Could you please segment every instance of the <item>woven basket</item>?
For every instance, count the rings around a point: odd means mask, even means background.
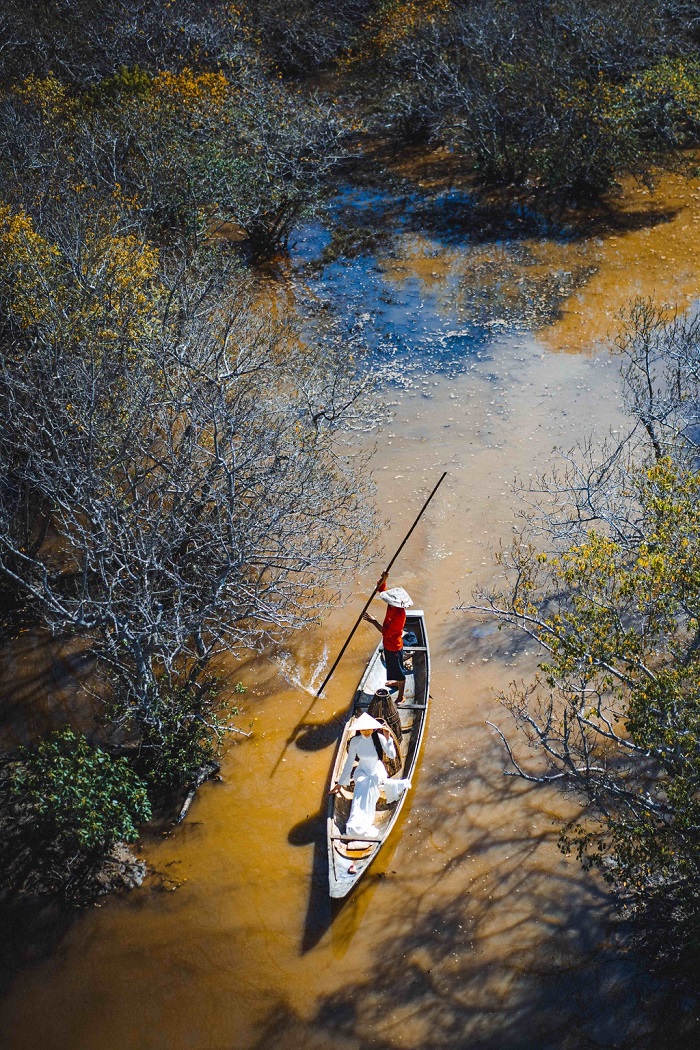
[[[391,733],[396,749],[396,758],[392,759],[387,754],[383,754],[382,759],[388,775],[393,776],[400,771],[402,764],[400,745],[402,734],[400,717],[395,704],[388,690],[382,688],[377,690],[368,707],[368,714],[377,719],[381,719],[385,722]]]

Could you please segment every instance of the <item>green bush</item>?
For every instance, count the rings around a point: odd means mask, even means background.
[[[26,750],[15,767],[12,778],[12,789],[19,802],[33,813],[36,829],[41,835],[58,839],[67,849],[74,848],[87,852],[108,848],[115,841],[134,841],[138,838],[137,824],[150,818],[151,812],[146,786],[124,758],[115,758],[101,748],[91,745],[84,736],[67,728],[51,735],[31,751]]]
[[[659,162],[669,167],[680,163],[679,150],[698,143],[700,131],[700,72],[691,27],[671,18],[651,0],[568,0],[563,4],[538,4],[515,0],[385,0],[371,20],[351,64],[358,91],[375,126],[401,140],[441,142],[463,157],[484,184],[531,185],[572,203],[595,200],[626,173],[645,178]]]
[[[157,789],[187,785],[196,782],[203,767],[215,762],[219,756],[224,735],[229,731],[230,718],[239,712],[234,706],[223,704],[217,680],[213,678],[201,683],[192,683],[163,689],[157,700],[134,723],[133,729],[140,737],[137,767],[144,778]],[[235,687],[234,692],[243,692],[244,688]]]

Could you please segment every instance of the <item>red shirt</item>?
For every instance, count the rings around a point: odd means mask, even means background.
[[[388,604],[382,630],[382,636],[384,649],[393,652],[397,652],[403,649],[403,639],[402,635],[406,620],[406,610]],[[385,581],[378,589],[379,594],[387,589]]]

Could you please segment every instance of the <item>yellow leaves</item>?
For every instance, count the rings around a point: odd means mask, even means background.
[[[14,212],[9,206],[3,204],[0,208],[0,241],[6,249],[26,257],[31,249],[35,251],[41,246],[47,246],[47,242],[36,232],[31,218],[22,210]]]
[[[104,346],[111,342],[124,346],[147,338],[159,322],[160,309],[165,293],[158,276],[159,256],[157,249],[133,235],[115,234],[104,219],[86,233],[77,260],[68,259],[53,245],[37,233],[30,217],[4,206],[0,211],[0,287],[7,309],[20,329],[41,328],[52,333],[50,337],[68,350],[79,341],[92,340]]]
[[[159,322],[159,308],[165,294],[158,278],[159,256],[158,250],[133,235],[117,235],[97,229],[86,234],[82,265],[79,271],[81,289],[75,289],[76,307],[73,321],[76,331],[83,328],[102,344],[129,342],[135,344],[150,335]],[[81,291],[86,288],[94,293],[85,301]]]
[[[14,94],[25,102],[35,105],[46,117],[64,116],[75,107],[75,102],[70,98],[67,87],[51,72],[44,78],[31,75],[24,81],[12,89]]]
[[[166,71],[156,74],[153,80],[153,91],[155,99],[162,105],[175,105],[191,112],[200,110],[219,111],[225,107],[231,99],[232,85],[222,73],[207,73],[195,74],[190,68],[176,74]]]
[[[588,536],[587,541],[565,552],[561,562],[561,576],[570,587],[591,586],[597,589],[606,588],[615,580],[620,553],[618,545],[607,537],[591,531]]]
[[[588,651],[597,658],[609,649],[620,657],[641,651],[655,639],[674,636],[680,630],[695,630],[689,621],[687,628],[681,627],[688,610],[700,606],[700,479],[695,472],[681,470],[666,460],[639,474],[640,486],[638,490],[645,536],[633,552],[621,547],[605,535],[590,532],[585,541],[571,548],[562,555],[560,565],[549,562],[550,580],[567,593],[571,612],[564,627],[550,619],[549,626],[557,642],[555,648],[561,656],[565,635],[574,630],[588,639]],[[644,625],[642,634],[624,625],[636,623],[639,616]]]
[[[116,183],[112,191],[112,197],[117,204],[126,210],[140,210],[142,205],[137,195],[133,194],[129,195],[123,191],[119,183]]]
[[[49,290],[55,281],[60,255],[59,251],[36,232],[31,218],[22,210],[14,212],[7,206],[0,206],[0,287],[20,327],[25,329],[45,317],[50,309]]]
[[[694,60],[676,59],[664,59],[655,66],[632,78],[630,88],[639,95],[642,100],[648,104],[660,103],[668,114],[670,105],[676,109],[676,116],[683,115],[691,119],[697,119],[700,114],[700,63]]]

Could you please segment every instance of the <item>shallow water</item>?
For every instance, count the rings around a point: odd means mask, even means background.
[[[652,1022],[646,1003],[653,991],[625,943],[625,931],[611,922],[605,889],[556,848],[557,817],[576,813],[574,800],[503,777],[504,758],[487,718],[508,725],[494,695],[535,667],[533,646],[458,608],[477,584],[495,580],[492,550],[512,535],[518,505],[510,484],[546,469],[554,447],[625,426],[616,365],[600,344],[630,294],[642,293],[685,304],[697,296],[700,272],[694,244],[700,208],[697,186],[665,178],[654,198],[630,188],[626,207],[637,216],[624,233],[585,241],[559,229],[553,239],[455,231],[454,196],[405,170],[400,193],[426,194],[425,207],[403,206],[394,189],[374,201],[381,237],[354,255],[318,265],[327,234],[310,227],[296,248],[295,277],[330,304],[351,338],[370,345],[385,374],[386,423],[367,439],[378,444],[374,465],[386,552],[391,552],[443,470],[450,473],[392,576],[427,610],[433,657],[432,707],[419,773],[395,834],[354,895],[333,911],[327,896],[324,835],[325,791],[341,717],[378,636],[363,624],[321,701],[311,695],[374,583],[374,569],[358,580],[346,607],[269,659],[257,658],[235,672],[248,687],[240,725],[255,728],[251,740],[232,746],[223,764],[224,781],[203,786],[183,826],[142,849],[157,874],[145,888],[80,915],[46,958],[22,969],[0,1009],[2,1046],[14,1050],[250,1050],[274,1045],[285,1050],[456,1048],[513,1050],[635,1045]],[[652,208],[648,224],[636,213]]]

